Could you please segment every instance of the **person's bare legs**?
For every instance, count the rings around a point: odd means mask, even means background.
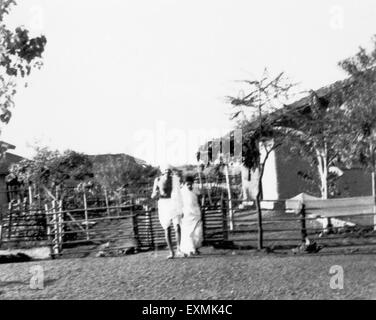
[[[180,224],[175,224],[177,225],[174,225],[175,232],[177,245],[177,254],[180,255],[181,255],[180,247],[181,239],[181,229]]]
[[[169,227],[163,231],[165,231],[165,237],[168,248],[170,252],[170,255],[166,258],[170,259],[174,258],[174,253],[172,245],[171,236],[171,228]]]

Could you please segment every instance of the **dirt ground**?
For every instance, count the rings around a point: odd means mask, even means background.
[[[171,260],[165,260],[166,251],[149,252],[120,257],[102,258],[65,259],[8,264],[0,264],[0,299],[376,299],[376,260],[374,254],[328,254],[295,256],[291,254],[263,254],[252,251],[239,251],[204,248],[201,256],[192,258],[182,258]],[[35,290],[30,288],[31,268],[38,264],[44,269],[44,289]],[[330,268],[336,265],[342,267],[344,272],[344,289],[331,289],[330,284],[331,277]]]

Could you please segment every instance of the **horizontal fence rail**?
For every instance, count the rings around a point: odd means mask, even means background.
[[[157,203],[149,201],[147,205],[136,204],[135,199],[129,199],[129,203],[115,206],[111,205],[93,207],[65,208],[61,201],[51,201],[43,207],[32,207],[20,202],[11,204],[1,211],[0,230],[0,246],[5,248],[15,246],[48,246],[53,257],[106,252],[154,250],[166,246],[165,233],[159,222]],[[262,209],[262,221],[263,241],[269,246],[292,247],[308,241],[317,242],[325,246],[346,246],[376,245],[375,215],[370,208],[371,200],[363,198],[353,198],[326,202],[322,200],[313,200],[306,203],[298,200],[277,201],[286,204],[286,209]],[[257,247],[258,227],[257,212],[254,206],[245,204],[242,200],[230,199],[223,192],[220,197],[211,197],[203,196],[201,204],[201,215],[204,245],[217,245],[229,242],[250,243],[252,247]],[[173,242],[175,236],[172,231]]]
[[[266,209],[262,210],[262,221],[263,241],[267,246],[271,245],[273,246],[277,245],[286,246],[288,242],[292,246],[297,246],[298,243],[311,243],[316,242],[323,246],[332,247],[339,247],[376,245],[376,235],[375,226],[376,216],[373,210],[373,197],[358,197],[356,198],[321,200],[277,200],[284,205],[284,209]],[[252,213],[250,208],[247,213],[247,211],[235,209],[233,220],[234,228],[231,232],[231,239],[251,243],[256,246],[259,232],[257,228],[257,215],[255,209]],[[277,201],[268,201],[272,203]]]

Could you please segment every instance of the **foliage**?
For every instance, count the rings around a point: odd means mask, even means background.
[[[342,134],[344,117],[341,108],[343,98],[338,91],[340,86],[337,85],[326,90],[320,96],[316,91],[311,91],[308,98],[304,98],[305,102],[299,107],[294,106],[290,109],[288,118],[278,119],[275,123],[286,138],[285,145],[288,145],[291,153],[307,161],[312,166],[316,167],[320,180],[319,184],[322,198],[326,199],[329,195],[329,191],[328,187],[330,174],[328,172],[338,164],[343,141],[337,137]],[[331,182],[335,180],[331,179]]]
[[[97,183],[101,185],[109,191],[120,193],[124,191],[131,192],[136,186],[143,185],[148,185],[152,184],[153,180],[158,173],[157,169],[149,165],[137,163],[133,157],[124,154],[110,155],[112,154],[105,155],[93,156],[92,160],[93,162],[93,169],[95,173],[95,179]]]
[[[206,167],[203,171],[203,177],[204,175],[206,181],[215,182],[222,182],[225,178],[225,176],[223,166],[224,166],[223,163],[214,163],[213,165]]]
[[[375,94],[376,90],[376,36],[373,37],[373,47],[368,52],[365,48],[360,47],[358,52],[353,56],[340,62],[338,65],[350,75],[349,85],[343,89],[343,93],[346,97],[346,102],[343,107],[347,120],[346,126],[344,126],[343,131],[344,148],[341,157],[349,165],[362,165],[367,168],[370,168],[374,173],[375,169],[376,127],[376,98]]]
[[[289,97],[292,89],[295,85],[291,83],[283,73],[281,73],[275,77],[271,77],[265,68],[261,80],[243,81],[249,86],[248,94],[243,97],[228,97],[228,99],[235,109],[231,119],[240,119],[238,126],[243,130],[243,160],[246,167],[254,170],[259,169],[263,171],[266,159],[271,152],[280,145],[282,137],[273,122],[272,114],[277,110],[284,111],[281,108]],[[265,156],[263,160],[260,148],[261,143]],[[247,115],[251,109],[251,116]],[[270,143],[273,139],[274,143]]]
[[[62,188],[76,186],[82,181],[93,178],[92,168],[92,164],[88,156],[74,151],[68,150],[62,153],[46,148],[37,148],[36,156],[31,160],[25,159],[18,163],[11,165],[10,169],[10,173],[7,178],[9,180],[13,180],[15,179],[24,184],[33,184],[39,186],[45,186],[52,190],[57,186]]]
[[[179,171],[182,177],[189,176],[197,176],[198,174],[198,172],[200,169],[202,169],[196,165],[187,164],[189,165],[184,165],[176,167],[176,170]],[[204,165],[202,168],[203,169],[204,169]]]
[[[149,165],[137,163],[134,158],[124,154],[118,155],[103,155],[91,156],[69,150],[62,153],[46,148],[36,148],[36,155],[30,160],[25,159],[11,166],[9,175],[7,177],[7,181],[17,181],[22,184],[27,185],[32,185],[39,189],[45,187],[55,196],[57,190],[60,197],[68,201],[82,201],[82,193],[84,190],[87,196],[98,197],[103,198],[105,188],[110,200],[118,200],[127,193],[139,194],[147,189],[152,183],[154,178],[157,174],[157,169]]]
[[[16,84],[18,79],[29,76],[33,68],[39,68],[42,64],[42,56],[47,41],[45,36],[30,37],[28,30],[23,27],[17,27],[14,31],[9,29],[4,22],[5,16],[9,14],[11,7],[17,3],[13,0],[2,0],[0,3],[0,108],[2,113],[0,116],[0,121],[4,123],[8,123],[12,114],[10,110],[14,105],[13,99],[16,92]]]

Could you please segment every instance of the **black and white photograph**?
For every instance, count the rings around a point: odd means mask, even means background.
[[[376,300],[376,2],[372,0],[268,0],[264,1],[248,0],[0,0],[0,300],[138,300],[134,315],[143,319],[200,316],[223,318],[238,313],[236,302],[262,300]]]

